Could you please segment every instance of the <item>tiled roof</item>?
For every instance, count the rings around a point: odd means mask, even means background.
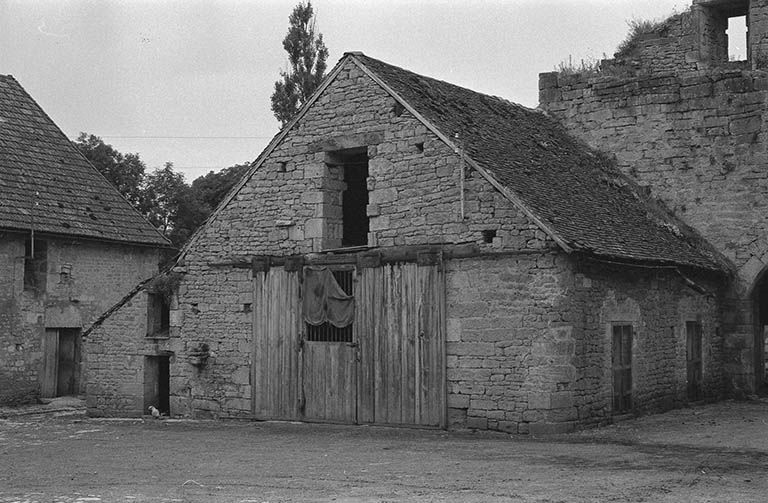
[[[574,250],[608,258],[691,266],[722,271],[727,269],[725,260],[697,235],[641,194],[636,185],[619,172],[605,156],[574,139],[558,122],[542,113],[504,100],[410,72],[358,53],[348,53],[349,57],[371,73],[453,143],[457,143],[470,160],[507,190],[562,244]],[[452,141],[458,132],[458,142]]]
[[[38,232],[60,234],[115,241],[164,246],[169,246],[168,241],[127,202],[121,195],[73,146],[61,131],[13,77],[0,75],[0,228],[19,230],[33,229]]]

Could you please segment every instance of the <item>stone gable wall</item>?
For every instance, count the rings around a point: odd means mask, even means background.
[[[43,354],[41,344],[42,337],[46,328],[69,327],[86,327],[142,280],[152,276],[158,271],[159,251],[153,248],[95,242],[38,235],[38,239],[47,241],[47,273],[45,292],[24,291],[24,243],[27,235],[2,231],[0,235],[0,403],[33,400],[39,396]],[[69,276],[61,275],[62,266],[68,266]]]
[[[339,229],[341,180],[338,170],[326,164],[328,151],[363,146],[367,151],[370,166],[368,178],[370,230],[368,241],[370,245],[387,246],[429,243],[479,242],[490,249],[542,248],[551,242],[534,224],[476,173],[468,173],[465,195],[466,219],[460,217],[460,158],[407,111],[395,106],[395,100],[349,60],[335,80],[267,158],[246,184],[203,232],[185,258],[188,265],[208,261],[217,257],[266,254],[283,255],[314,252],[341,246]],[[497,238],[491,245],[483,243],[482,230],[496,230]]]

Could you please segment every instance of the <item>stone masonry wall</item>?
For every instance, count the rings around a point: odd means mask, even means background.
[[[631,325],[633,333],[632,362],[632,396],[634,413],[667,410],[687,401],[686,322],[699,322],[702,327],[702,352],[703,366],[702,397],[709,400],[723,397],[723,343],[719,322],[719,304],[716,294],[718,285],[700,284],[710,293],[701,293],[688,286],[685,279],[671,269],[646,270],[577,261],[565,284],[570,294],[563,319],[573,325],[574,363],[578,377],[570,390],[580,424],[602,422],[613,413],[612,348],[612,325]]]
[[[210,271],[179,287],[178,295],[188,300],[181,306],[175,297],[170,306],[170,329],[166,337],[147,337],[147,291],[139,292],[87,336],[84,346],[87,357],[87,405],[90,415],[133,416],[145,414],[143,407],[146,356],[169,355],[170,406],[172,415],[201,418],[228,416],[247,416],[251,414],[250,372],[252,355],[252,294],[253,286],[250,269],[219,269]],[[193,354],[198,352],[203,343],[208,345],[210,355],[203,366],[193,360]],[[181,337],[182,323],[186,331]]]
[[[633,388],[634,412],[664,410],[686,401],[685,321],[699,321],[703,326],[704,367],[704,395],[711,399],[722,395],[722,341],[717,328],[717,302],[713,297],[694,292],[675,273],[584,264],[559,252],[452,261],[447,264],[448,390],[449,423],[453,426],[527,433],[567,431],[577,426],[609,422],[613,413],[612,406],[611,328],[613,323],[632,324],[634,331],[633,362]]]
[[[45,328],[74,328],[86,326],[115,303],[136,284],[157,272],[160,252],[151,248],[63,238],[41,235],[36,237],[47,242],[47,274],[45,291],[24,290],[24,242],[28,235],[4,232],[0,234],[0,402],[26,401],[33,400],[39,395],[43,355],[41,341]]]

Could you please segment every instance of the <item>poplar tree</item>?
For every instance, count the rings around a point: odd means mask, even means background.
[[[276,118],[285,126],[318,87],[325,75],[328,52],[321,33],[316,33],[315,22],[316,18],[310,1],[298,3],[289,17],[289,30],[283,41],[283,46],[288,55],[289,67],[288,71],[280,71],[280,80],[276,81],[274,92],[271,97],[271,108]]]

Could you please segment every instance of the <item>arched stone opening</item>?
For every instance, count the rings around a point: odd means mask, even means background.
[[[756,278],[752,291],[754,331],[753,360],[755,379],[755,391],[759,394],[764,395],[768,395],[768,370],[766,367],[766,358],[768,339],[766,335],[768,331],[768,268],[766,268]]]

